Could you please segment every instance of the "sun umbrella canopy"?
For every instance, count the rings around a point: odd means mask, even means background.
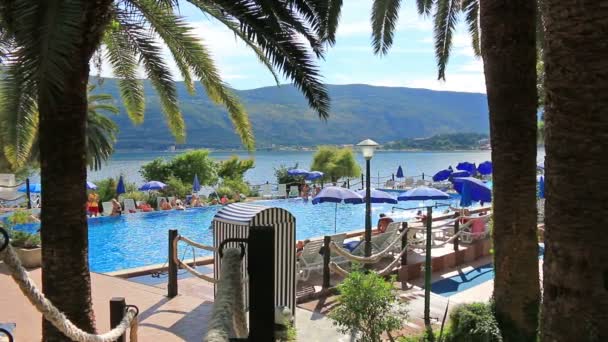
[[[538,194],[539,198],[545,198],[545,181],[543,176],[541,176],[540,178],[539,176],[538,189]]]
[[[382,203],[397,204],[398,202],[396,199],[387,192],[379,190],[374,189],[370,189],[370,202],[373,203]],[[366,194],[366,190],[360,190],[356,192],[364,199],[365,202]]]
[[[449,199],[450,197],[448,194],[440,190],[431,187],[421,186],[422,187],[417,187],[400,194],[397,199],[400,201],[417,200],[436,200]]]
[[[456,178],[466,177],[470,177],[471,175],[471,173],[467,171],[456,171],[451,173],[450,178],[452,180]]]
[[[449,169],[446,169],[439,171],[432,177],[433,181],[438,182],[443,181],[448,179],[453,172],[453,170]]]
[[[491,188],[486,184],[480,180],[472,177],[464,177],[462,178],[456,178],[452,180],[455,189],[462,197],[463,191],[463,184],[467,182],[468,190],[465,188],[466,192],[470,190],[470,196],[472,201],[491,202],[492,192]]]
[[[118,195],[126,193],[126,190],[124,182],[122,175],[119,178],[119,179],[116,190],[116,194]]]
[[[458,164],[456,168],[457,170],[461,170],[469,172],[470,174],[474,174],[476,171],[476,167],[474,163],[466,162],[462,162]]]
[[[193,187],[192,185],[193,192],[199,192],[201,189],[201,187],[197,174],[195,174],[193,182]]]
[[[324,176],[324,173],[319,171],[310,171],[306,177],[306,180],[313,180],[321,178]]]
[[[396,177],[399,178],[403,178],[404,176],[403,170],[400,164],[399,166],[396,173]]]
[[[166,184],[158,181],[151,181],[142,185],[139,189],[141,191],[159,190],[164,188],[165,186],[166,188]]]
[[[29,186],[29,192],[32,193],[41,193],[41,184],[39,183],[30,183]],[[21,192],[27,192],[26,184],[24,184],[18,188],[18,191]]]
[[[360,204],[364,202],[363,197],[351,190],[345,188],[334,186],[329,186],[321,190],[318,195],[313,198],[312,203],[316,204],[328,202],[335,203],[341,203]]]
[[[463,184],[462,182],[462,186],[460,194],[461,195],[460,204],[461,207],[468,207],[472,205],[471,187],[469,182],[464,182]]]
[[[486,161],[478,165],[477,171],[481,174],[484,175],[488,175],[492,173],[492,162],[488,161]]]
[[[309,172],[308,170],[300,169],[291,169],[287,171],[288,174],[292,176],[306,176],[310,173]]]
[[[96,184],[95,184],[91,182],[87,181],[86,184],[86,188],[89,190],[96,190],[97,188]]]

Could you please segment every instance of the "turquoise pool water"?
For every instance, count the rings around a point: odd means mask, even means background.
[[[168,229],[178,229],[180,234],[199,242],[212,245],[212,235],[210,224],[219,207],[207,207],[187,210],[129,214],[117,217],[105,217],[89,219],[89,252],[90,270],[97,272],[108,272],[155,264],[163,263],[167,260]],[[364,225],[365,205],[338,204],[336,213],[336,205],[329,203],[313,205],[300,199],[284,200],[258,201],[261,205],[280,207],[290,211],[296,218],[296,237],[300,240],[334,233],[334,215],[336,214],[337,224],[335,228],[336,233],[362,229]],[[372,207],[373,223],[377,222],[380,213],[387,213],[399,220],[406,220],[415,216],[415,211],[397,211],[391,213],[392,205],[382,205],[374,204]],[[431,202],[400,202],[398,206],[409,208],[431,203]],[[33,232],[38,229],[38,224],[18,226],[17,229]],[[180,244],[180,254],[185,253],[186,258],[192,258],[192,250]],[[197,257],[210,255],[210,252],[195,250]],[[448,202],[457,203],[459,198],[455,197]]]

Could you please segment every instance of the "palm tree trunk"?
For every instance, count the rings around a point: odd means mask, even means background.
[[[480,2],[480,21],[482,36],[482,48],[490,117],[493,170],[493,206],[494,224],[493,228],[495,281],[494,287],[495,313],[505,341],[536,341],[539,300],[538,249],[536,233],[536,110],[537,106],[536,85],[536,53],[535,42],[536,0],[485,0]]]
[[[88,260],[88,228],[85,210],[86,196],[86,143],[87,89],[89,74],[89,61],[100,42],[104,28],[109,20],[109,11],[112,0],[83,2],[82,14],[82,39],[77,43],[78,51],[72,55],[72,69],[64,71],[64,89],[61,97],[52,99],[53,104],[44,95],[44,88],[40,91],[38,99],[41,182],[44,190],[41,215],[42,227],[41,231],[42,247],[42,285],[45,296],[61,310],[78,327],[89,332],[95,332],[95,319],[93,311],[91,295],[91,283]],[[43,340],[47,342],[71,341],[47,321],[43,319]]]
[[[543,13],[545,24],[545,79],[546,101],[545,113],[546,151],[546,246],[544,262],[544,292],[541,323],[542,327],[541,337],[545,341],[608,341],[608,240],[607,236],[608,218],[607,206],[608,200],[608,156],[608,44],[606,38],[608,31],[608,8],[605,1],[589,0],[544,0]]]

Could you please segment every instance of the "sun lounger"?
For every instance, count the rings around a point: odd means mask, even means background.
[[[102,202],[102,211],[104,216],[109,216],[112,212],[113,207],[112,202]]]
[[[268,199],[272,198],[272,191],[271,184],[263,184],[260,188],[260,196],[263,198]]]
[[[401,226],[401,222],[391,222],[387,227],[384,233],[377,234],[371,236],[372,249],[372,253],[376,253],[382,251],[388,247],[399,235],[399,229]],[[390,252],[397,252],[401,251],[401,244],[395,244],[395,245]]]
[[[285,184],[278,184],[278,186],[277,197],[282,198],[287,198],[288,196],[287,189],[287,185]]]
[[[141,210],[137,209],[135,202],[133,199],[124,199],[123,204],[123,211],[128,214],[128,213],[132,213],[140,211]]]
[[[304,245],[298,261],[298,270],[299,280],[305,281],[308,280],[312,272],[315,271],[322,274],[323,266],[323,256],[320,252],[324,245],[324,239],[319,239],[317,240],[313,240]],[[332,235],[331,238],[338,246],[342,246],[343,242],[346,237],[345,233]],[[330,260],[338,264],[342,264],[348,261],[335,253],[331,253]]]
[[[298,197],[299,195],[299,191],[298,186],[292,185],[291,187],[290,185],[289,196],[291,198]]]

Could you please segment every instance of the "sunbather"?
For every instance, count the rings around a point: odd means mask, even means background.
[[[144,212],[150,212],[154,210],[148,203],[144,202],[140,202],[138,206],[138,209],[142,210]]]
[[[160,206],[161,210],[171,210],[173,209],[171,205],[167,200],[163,199],[161,199],[161,203]]]
[[[115,199],[112,199],[112,210],[110,216],[120,216],[122,213],[122,207],[120,203]]]
[[[394,220],[391,218],[386,216],[386,214],[382,213],[381,212],[377,225],[377,229],[372,232],[372,234],[380,234],[385,232],[388,225]]]

